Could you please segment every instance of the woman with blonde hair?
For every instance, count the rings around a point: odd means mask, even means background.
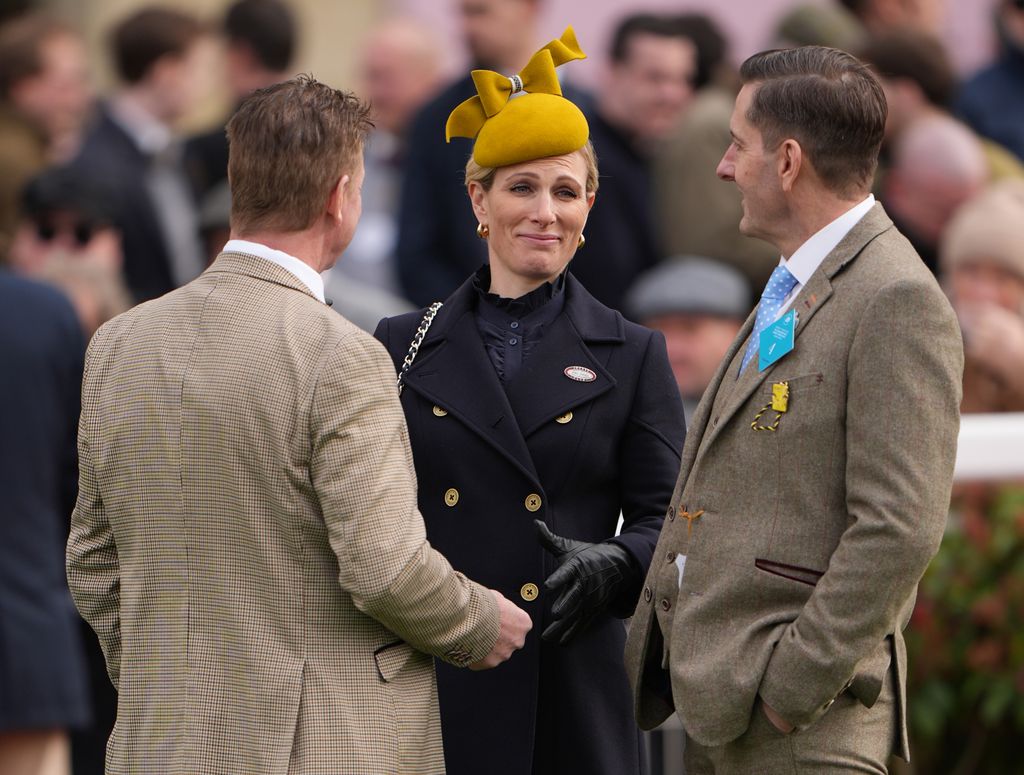
[[[431,542],[461,571],[518,601],[534,620],[523,651],[502,668],[486,674],[437,668],[447,770],[454,775],[572,773],[623,775],[641,772],[642,751],[623,663],[624,629],[621,620],[633,612],[672,493],[685,433],[682,408],[661,335],[631,323],[594,299],[567,269],[584,242],[584,229],[599,186],[597,166],[584,114],[561,94],[554,67],[584,57],[571,29],[536,53],[521,73],[508,77],[485,70],[472,73],[479,94],[458,106],[448,119],[447,135],[476,138],[466,170],[467,192],[489,260],[445,301],[422,311],[382,321],[376,333],[396,362],[419,483],[419,503]]]

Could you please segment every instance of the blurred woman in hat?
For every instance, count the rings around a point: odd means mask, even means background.
[[[940,249],[940,261],[943,283],[959,319],[964,338],[965,358],[962,412],[1024,412],[1024,181],[1012,179],[994,184],[970,200],[959,209],[944,233]]]
[[[509,78],[486,70],[472,73],[479,94],[458,106],[449,117],[446,135],[476,138],[465,176],[469,199],[490,259],[440,306],[382,321],[376,333],[396,361],[419,484],[419,503],[431,542],[461,571],[518,601],[535,622],[523,651],[499,670],[477,673],[437,666],[447,770],[453,775],[571,773],[622,775],[641,772],[642,752],[622,660],[624,630],[621,619],[632,614],[673,491],[685,432],[682,408],[661,335],[631,323],[590,296],[567,269],[584,242],[584,228],[598,189],[598,168],[583,113],[561,95],[554,67],[584,57],[570,29],[536,54],[522,72]]]

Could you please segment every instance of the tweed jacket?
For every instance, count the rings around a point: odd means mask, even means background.
[[[748,726],[758,695],[800,729],[813,724],[847,688],[869,708],[878,696],[886,671],[895,666],[900,731],[896,751],[906,757],[904,628],[912,609],[919,579],[939,544],[947,513],[958,432],[963,351],[955,315],[933,278],[878,204],[845,237],[802,288],[792,307],[799,314],[794,350],[761,372],[756,360],[737,378],[754,314],[739,333],[694,415],[670,509],[627,640],[626,658],[641,726],[650,729],[676,709],[688,734],[703,745],[721,745],[740,736]],[[779,423],[775,432],[751,427],[761,410],[771,405],[773,384],[788,382],[788,408],[783,414],[768,409],[755,423],[762,427]]]
[[[255,256],[224,252],[201,277],[175,292],[135,308],[100,329],[87,351],[80,428],[80,491],[68,546],[68,576],[77,606],[99,636],[119,699],[117,724],[107,747],[107,773],[432,773],[444,772],[432,655],[463,666],[487,655],[499,634],[497,605],[491,593],[461,576],[426,543],[404,420],[389,359],[379,343],[321,303],[287,270]]]

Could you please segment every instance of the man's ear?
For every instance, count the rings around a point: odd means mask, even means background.
[[[338,221],[341,221],[345,202],[345,198],[349,192],[348,185],[350,181],[350,175],[344,174],[330,192],[326,205],[326,211],[328,215]]]
[[[804,163],[802,147],[794,138],[788,138],[780,144],[777,155],[777,171],[782,189],[787,192],[791,192],[798,178]]]
[[[488,222],[487,193],[482,184],[476,181],[471,181],[468,185],[468,194],[472,204],[473,210],[478,222],[486,225]]]

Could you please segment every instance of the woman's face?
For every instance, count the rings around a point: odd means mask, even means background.
[[[955,307],[984,305],[989,304],[998,306],[1017,314],[1024,314],[1024,278],[1009,271],[996,263],[983,260],[977,260],[956,267],[950,274],[948,279],[950,294]]]
[[[489,229],[488,245],[493,289],[505,296],[504,288],[524,293],[558,277],[573,256],[596,195],[586,192],[587,165],[582,153],[578,151],[570,154],[531,161],[499,168],[488,192],[477,182],[469,183],[469,193],[477,219]]]

